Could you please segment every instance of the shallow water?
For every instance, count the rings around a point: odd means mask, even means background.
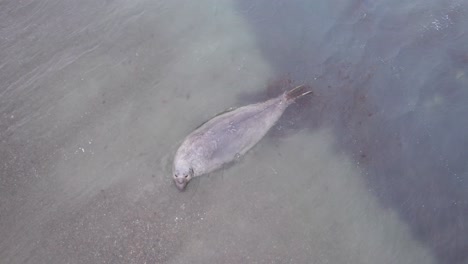
[[[467,4],[463,1],[314,1],[182,1],[49,1],[4,1],[0,2],[0,213],[0,263],[462,263],[468,262],[468,188],[467,173],[468,91]],[[172,156],[183,138],[202,122],[227,108],[274,96],[282,88],[301,83],[311,85],[315,95],[292,106],[264,140],[233,166],[193,180],[185,192],[179,192],[170,180]]]

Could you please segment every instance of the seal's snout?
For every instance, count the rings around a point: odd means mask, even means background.
[[[176,178],[178,179],[174,179],[175,184],[177,188],[181,191],[183,191],[185,188],[187,184],[187,181],[185,179],[181,178]]]
[[[173,175],[174,182],[177,188],[181,191],[183,191],[188,183],[192,178],[194,176],[194,172],[192,168],[184,163],[183,160],[178,160],[178,162],[175,162],[174,168]]]

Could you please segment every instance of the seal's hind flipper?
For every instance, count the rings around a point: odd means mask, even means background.
[[[300,85],[287,92],[286,93],[285,95],[287,100],[295,100],[303,96],[313,93],[312,91],[308,90],[308,86],[304,85]]]

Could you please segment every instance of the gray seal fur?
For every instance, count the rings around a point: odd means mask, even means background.
[[[187,136],[176,152],[173,165],[173,178],[176,185],[179,190],[184,190],[187,184],[192,178],[209,173],[223,166],[223,164],[231,162],[244,154],[263,138],[268,131],[278,120],[289,105],[296,99],[312,92],[310,91],[304,91],[304,86],[299,86],[270,100],[241,107],[222,113],[207,121]]]

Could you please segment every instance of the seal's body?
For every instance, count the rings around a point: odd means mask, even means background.
[[[259,103],[249,105],[225,112],[209,120],[187,136],[177,151],[174,159],[173,176],[176,186],[182,191],[191,179],[191,178],[205,174],[220,168],[223,164],[228,163],[234,160],[244,154],[260,141],[269,130],[278,120],[289,105],[296,99],[307,94],[311,93],[311,91],[306,91],[300,86],[275,98]]]

